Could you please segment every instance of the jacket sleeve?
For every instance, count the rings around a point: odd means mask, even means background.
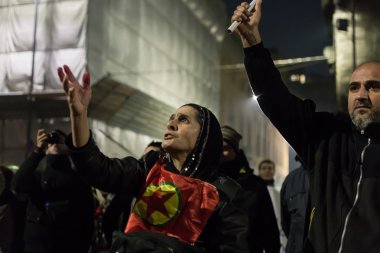
[[[289,236],[290,226],[290,215],[288,211],[286,196],[286,195],[288,184],[289,174],[288,177],[286,177],[282,185],[280,194],[281,202],[281,225],[284,232],[287,238]]]
[[[217,187],[219,191],[220,201],[216,211],[207,225],[204,234],[204,242],[207,252],[218,253],[244,253],[249,252],[248,243],[249,217],[242,204],[244,201],[242,196],[243,190],[233,181],[229,179],[227,182],[223,182],[221,187]],[[233,188],[233,190],[225,190],[227,188]],[[236,185],[238,186],[231,185],[231,182]]]
[[[76,169],[81,177],[92,186],[104,191],[112,193],[118,193],[122,192],[137,195],[145,181],[146,173],[147,173],[143,163],[132,157],[126,157],[122,159],[112,158],[105,156],[99,149],[95,143],[95,142],[91,135],[89,142],[84,147],[77,149],[72,144],[72,139],[71,134],[66,139],[66,145],[69,149],[69,154],[74,164]]]
[[[315,103],[310,100],[302,100],[290,93],[282,80],[280,73],[275,66],[270,54],[264,47],[262,43],[258,45],[244,49],[245,57],[245,66],[252,89],[262,110],[289,143],[301,157],[305,156],[307,152],[306,147],[322,136],[325,136],[326,132],[332,131],[331,127],[333,123],[330,124],[333,115],[329,113],[316,113],[315,108]],[[326,121],[330,121],[328,124]]]
[[[19,169],[13,178],[12,183],[12,188],[15,192],[20,193],[32,193],[37,192],[41,190],[41,186],[40,181],[36,172],[36,170],[40,162],[44,158],[44,153],[38,150],[36,150],[20,165]]]

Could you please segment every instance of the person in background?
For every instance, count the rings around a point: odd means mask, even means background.
[[[308,216],[309,186],[309,182],[306,169],[302,165],[291,172],[290,172],[283,182],[281,190],[281,224],[284,232],[287,237],[286,253],[303,253],[304,240],[307,234]],[[297,155],[294,160],[301,162]]]
[[[119,233],[111,248],[111,252],[207,252],[211,253],[226,252],[248,252],[247,241],[248,219],[246,213],[238,208],[241,187],[230,179],[218,176],[218,165],[222,150],[222,135],[218,121],[212,112],[206,108],[195,104],[186,104],[180,107],[169,117],[165,130],[162,147],[166,152],[150,152],[142,159],[127,157],[120,159],[106,157],[96,145],[92,137],[88,122],[87,111],[91,96],[90,76],[87,72],[83,77],[83,85],[79,84],[67,65],[57,71],[67,96],[71,119],[72,133],[66,140],[71,158],[83,177],[95,187],[107,192],[115,193],[128,192],[137,198],[123,235]]]
[[[24,225],[25,215],[25,210],[26,206],[22,200],[12,192],[11,187],[11,183],[14,173],[13,171],[6,166],[2,165],[0,167],[0,252],[5,253],[23,253],[23,242],[22,237]]]
[[[268,186],[274,187],[274,183],[275,169],[275,164],[272,160],[268,159],[267,159],[260,161],[258,168],[259,166],[259,176],[265,183]]]
[[[281,206],[280,191],[275,186],[275,180],[274,180],[276,169],[275,164],[272,160],[268,159],[264,159],[259,163],[258,167],[259,173],[259,177],[263,180],[267,187],[273,206],[280,234],[280,239],[281,247],[280,252],[284,252],[285,250],[285,246],[287,242],[287,240],[281,225]]]
[[[95,253],[108,252],[110,246],[108,243],[107,236],[109,231],[106,230],[105,227],[109,227],[104,223],[108,223],[104,216],[107,209],[111,201],[109,197],[113,195],[95,188],[92,188],[93,195],[95,204],[94,229],[94,234],[91,246],[91,253]],[[112,230],[109,234],[110,240],[112,240]],[[112,216],[112,221],[114,218]]]
[[[162,146],[162,142],[160,141],[151,141],[146,147],[144,150],[143,154],[145,155],[146,154],[151,151],[163,151]]]
[[[13,178],[12,184],[12,188],[15,192],[27,195],[27,209],[24,234],[24,240],[25,244],[24,249],[24,253],[47,253],[68,252],[87,253],[89,249],[93,235],[94,219],[94,202],[90,185],[84,182],[73,168],[70,161],[64,142],[66,134],[58,129],[49,133],[43,129],[39,129],[37,133],[35,150],[21,165],[19,169]],[[41,169],[37,169],[44,157],[46,161],[46,165]]]
[[[223,138],[223,150],[220,168],[220,171],[226,175],[234,179],[241,185],[244,190],[244,206],[249,216],[249,236],[248,234],[249,248],[251,253],[278,253],[280,248],[279,232],[275,215],[271,199],[266,186],[262,180],[258,176],[254,175],[253,171],[250,167],[247,159],[243,150],[239,148],[239,144],[242,137],[236,130],[229,126],[223,126],[221,127]]]
[[[276,217],[280,217],[280,193],[275,187],[275,183],[274,179],[275,173],[275,164],[272,160],[268,159],[265,159],[260,162],[258,166],[259,174],[259,176],[263,181],[267,187],[268,190],[271,197],[274,208],[275,209]]]
[[[241,21],[238,30],[244,48],[246,69],[252,89],[256,96],[260,107],[300,157],[308,171],[310,187],[310,202],[311,210],[309,228],[305,248],[305,252],[324,253],[355,253],[359,252],[374,253],[380,252],[380,178],[379,174],[380,158],[380,61],[363,62],[354,69],[347,84],[347,114],[343,117],[327,112],[317,112],[315,103],[309,99],[303,100],[291,94],[285,85],[278,70],[275,66],[269,52],[264,48],[259,29],[259,25],[261,18],[261,0],[256,0],[255,12],[248,12],[249,3],[243,3],[237,7],[231,21]]]

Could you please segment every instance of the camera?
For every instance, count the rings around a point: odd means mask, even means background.
[[[51,144],[55,144],[59,143],[60,136],[59,132],[58,132],[54,130],[52,132],[48,133],[48,137],[46,141],[47,143]]]

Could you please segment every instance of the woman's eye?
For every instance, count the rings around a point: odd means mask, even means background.
[[[177,119],[181,122],[188,122],[188,118],[185,116],[181,116]]]

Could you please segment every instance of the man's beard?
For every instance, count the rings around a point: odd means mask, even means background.
[[[375,113],[373,112],[372,111],[364,116],[365,115],[360,115],[355,113],[355,111],[354,111],[350,113],[350,116],[354,125],[355,125],[358,130],[364,130],[370,123],[375,122],[375,121],[380,122],[380,113],[378,112]]]

